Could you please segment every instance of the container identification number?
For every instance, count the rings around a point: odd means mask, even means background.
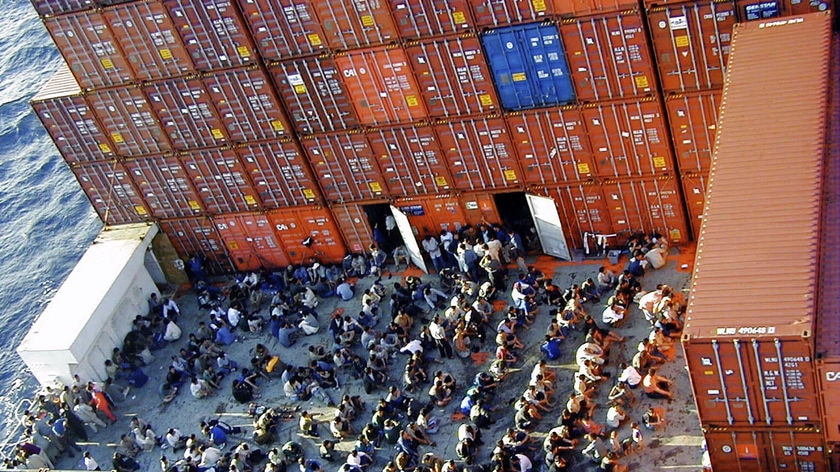
[[[773,334],[777,331],[775,326],[753,326],[751,327],[721,327],[716,329],[716,335],[754,335]]]

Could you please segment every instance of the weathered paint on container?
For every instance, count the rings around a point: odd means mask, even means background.
[[[134,72],[137,79],[144,80],[152,80],[180,76],[194,71],[195,69],[190,56],[169,16],[168,10],[158,0],[141,0],[103,9],[103,14]]]
[[[687,241],[689,237],[678,180],[674,177],[647,177],[629,180],[607,180],[603,182],[604,196],[614,233],[626,235],[641,232],[649,234],[657,232],[664,236],[672,243],[677,244]]]
[[[439,121],[434,125],[456,189],[464,191],[472,191],[511,188],[518,188],[522,183],[522,175],[517,162],[516,152],[504,121],[501,117],[478,117],[457,121]]]
[[[311,172],[301,151],[297,144],[292,141],[270,141],[244,145],[237,148],[237,152],[243,164],[264,208],[270,209],[288,206],[296,206],[317,204],[321,202],[321,198],[317,183]]]
[[[224,244],[210,219],[203,217],[177,219],[159,221],[162,230],[169,238],[181,258],[185,261],[196,255],[203,257],[207,261],[209,272],[219,274],[232,272],[234,268],[225,250]]]
[[[396,42],[399,38],[396,26],[393,21],[387,1],[378,0],[335,0],[315,2],[315,9],[325,35],[328,45],[335,50],[346,50],[360,47],[381,45]]]
[[[255,66],[247,68],[241,68],[205,75],[203,81],[226,128],[232,142],[240,143],[271,139],[283,138],[291,135],[291,128],[270,82],[261,68]]]
[[[645,29],[645,24],[640,11],[632,10],[602,14],[591,17],[564,20],[559,26],[568,59],[576,96],[579,101],[598,101],[651,95],[656,92],[656,71]]]
[[[817,373],[819,377],[820,385],[819,389],[823,415],[824,415],[823,422],[826,440],[833,443],[840,443],[840,409],[837,408],[837,399],[840,398],[840,359],[836,358],[818,361],[817,365],[818,369]],[[824,312],[823,316],[832,316]]]
[[[406,40],[425,38],[437,36],[465,33],[473,29],[475,25],[467,0],[389,0],[390,8],[395,24],[401,37]]]
[[[156,218],[179,218],[199,215],[203,210],[200,198],[181,163],[175,156],[155,156],[125,161],[125,166],[143,198],[151,214]]]
[[[827,472],[827,450],[821,434],[812,432],[791,430],[774,430],[766,431],[745,429],[739,430],[707,430],[704,435],[711,460],[715,470],[747,472]]]
[[[708,175],[704,173],[685,173],[680,176],[683,188],[683,194],[688,214],[690,228],[695,239],[699,238],[700,229],[702,225],[703,214],[705,202],[705,198],[708,182]]]
[[[297,132],[303,134],[321,133],[356,128],[359,123],[350,97],[342,81],[341,74],[332,56],[320,56],[272,64],[268,69],[280,97]]]
[[[637,177],[645,175],[672,174],[676,171],[668,136],[668,130],[661,104],[657,99],[649,99],[615,102],[595,103],[584,106],[582,111],[595,159],[598,175],[605,177]]]
[[[725,68],[730,49],[732,27],[736,21],[736,9],[733,1],[714,1],[706,0],[698,3],[683,3],[650,9],[647,14],[648,23],[662,90],[666,92],[678,92],[721,88],[723,84]]]
[[[609,216],[608,203],[604,196],[601,184],[595,180],[591,181],[561,186],[545,187],[542,193],[554,199],[563,225],[565,236],[575,249],[584,249],[583,233],[606,235],[614,234],[612,223]],[[612,246],[618,246],[618,239],[608,237],[607,242]]]
[[[257,61],[257,53],[247,28],[237,10],[234,0],[163,0],[196,69],[200,71],[218,70],[247,65]]]
[[[96,162],[70,166],[71,170],[102,221],[107,225],[117,225],[151,220],[151,216],[141,196],[135,187],[123,165],[115,161]]]
[[[362,207],[362,203],[347,203],[331,205],[330,210],[334,220],[341,234],[345,244],[351,253],[365,253],[373,242],[372,233],[368,218]],[[378,200],[375,204],[382,204]]]
[[[392,204],[407,216],[415,236],[419,241],[427,235],[433,236],[437,239],[442,229],[447,229],[454,232],[459,231],[467,219],[457,195],[428,195],[396,199]]]
[[[553,0],[555,15],[563,18],[576,17],[580,17],[620,11],[630,10],[638,7],[638,3],[626,0]]]
[[[90,10],[96,6],[95,0],[30,0],[35,9],[41,17],[54,16],[84,10]]]
[[[225,145],[228,141],[223,124],[217,113],[212,100],[199,78],[192,77],[166,80],[147,83],[143,88],[153,110],[174,148],[182,150]]]
[[[556,24],[552,23],[540,23],[505,27],[487,31],[482,34],[481,39],[501,103],[505,110],[520,110],[565,104],[574,100],[575,95],[563,45]]]
[[[327,50],[326,39],[315,12],[313,1],[305,0],[238,0],[243,15],[263,59],[267,61],[286,59],[296,56],[321,53]]]
[[[526,184],[545,185],[586,180],[596,175],[595,162],[580,109],[573,106],[531,111],[505,115],[505,119],[511,134],[511,140],[518,154],[520,166],[523,172],[523,179]]]
[[[721,90],[709,90],[667,96],[665,103],[673,141],[676,160],[680,172],[706,172],[710,169],[714,148],[715,137],[718,125],[718,114],[721,98]]]
[[[427,118],[427,112],[404,50],[400,47],[380,47],[337,55],[334,61],[341,74],[342,80],[352,102],[360,123],[368,125],[378,125],[392,123],[406,123]]]
[[[216,148],[188,152],[179,156],[184,167],[202,201],[206,213],[212,215],[224,213],[231,213],[253,211],[259,208],[260,202],[257,197],[257,193],[252,186],[247,172],[233,149],[227,148]]]
[[[339,232],[330,212],[326,208],[318,207],[299,207],[274,210],[267,213],[268,220],[274,225],[275,233],[291,262],[298,264],[315,262],[326,263],[340,263],[345,255],[345,248]],[[311,245],[307,247],[302,243],[310,237]]]
[[[480,42],[477,37],[473,35],[410,43],[406,45],[406,52],[430,117],[442,117],[477,114],[497,111],[500,106]]]
[[[134,73],[108,24],[102,14],[96,11],[87,11],[47,18],[44,23],[55,43],[82,89],[88,90],[95,88],[113,86],[128,83],[134,80]]]
[[[492,223],[501,221],[495,202],[493,194],[489,192],[462,192],[459,196],[465,215],[467,224],[474,226],[484,222],[488,222]]]
[[[400,195],[409,196],[421,194],[438,194],[450,191],[453,187],[453,181],[449,173],[444,156],[433,128],[427,125],[416,125],[416,126],[369,129],[365,132],[369,145],[384,179],[390,195]]]
[[[265,214],[256,213],[221,214],[211,218],[224,243],[226,249],[237,271],[257,271],[264,268],[272,270],[288,266],[292,262],[281,245],[274,230],[274,225]]]
[[[165,153],[173,149],[166,134],[157,119],[148,100],[139,87],[135,86],[96,90],[87,94],[88,103],[113,144],[116,153],[121,156],[136,156]]]
[[[552,8],[554,3],[550,0],[469,0],[477,27],[496,27],[531,21],[539,21],[549,19],[553,14]]]
[[[329,202],[346,202],[356,200],[380,199],[387,196],[387,189],[375,158],[364,134],[358,132],[315,135],[299,140],[324,195]]]
[[[825,0],[771,0],[767,1],[753,0],[736,0],[736,5],[738,9],[738,21],[745,22],[800,15],[819,12],[828,11],[832,9],[831,1]]]

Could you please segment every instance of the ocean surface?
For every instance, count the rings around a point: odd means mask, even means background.
[[[27,102],[48,79],[59,64],[60,56],[30,3],[26,0],[3,0],[0,9],[0,418],[0,443],[6,438],[13,410],[19,398],[34,392],[37,384],[15,351],[35,318],[39,315],[100,229],[102,225],[75,179]]]

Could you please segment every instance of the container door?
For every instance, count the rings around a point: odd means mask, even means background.
[[[542,248],[544,253],[568,261],[572,260],[562,227],[555,203],[553,199],[529,194],[525,194],[528,204]]]
[[[392,204],[391,211],[396,221],[397,227],[401,235],[410,258],[414,264],[421,269],[425,273],[429,273],[419,246],[416,239],[407,216]]]

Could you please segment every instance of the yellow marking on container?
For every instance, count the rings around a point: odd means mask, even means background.
[[[409,95],[405,97],[405,98],[407,105],[410,107],[418,106],[419,104],[419,100],[417,96],[411,95]]]
[[[104,153],[111,153],[112,151],[110,147],[107,143],[100,143],[99,145],[99,149]]]
[[[523,72],[519,72],[521,73],[516,73],[512,74],[512,79],[514,82],[523,81],[527,80],[527,75]]]
[[[222,139],[225,137],[220,129],[211,129],[211,132],[214,138],[217,139]]]
[[[510,169],[512,170],[505,170],[504,172],[504,176],[507,181],[515,181],[518,179],[515,170]]]
[[[481,105],[486,106],[490,106],[494,105],[494,103],[492,97],[488,94],[480,94],[479,98]]]
[[[582,174],[587,174],[591,173],[589,165],[586,163],[578,163],[577,166],[578,172]]]
[[[145,208],[141,206],[138,205],[134,207],[135,209],[136,214],[143,216],[147,216],[147,212]]]
[[[688,47],[689,45],[689,37],[686,35],[682,35],[680,36],[676,36],[675,39],[675,45],[678,47]]]
[[[124,140],[121,134],[122,133],[113,133],[112,132],[111,137],[114,142],[114,143],[119,144],[124,143]]]
[[[436,176],[435,179],[436,184],[441,187],[446,187],[449,185],[448,184],[445,177],[443,176]]]
[[[531,3],[535,11],[541,12],[546,10],[546,5],[544,0],[535,0]]]
[[[105,69],[110,69],[114,68],[114,65],[110,58],[104,58],[100,59],[100,62]]]
[[[251,53],[248,47],[244,46],[237,46],[237,51],[240,57],[250,57]]]
[[[159,52],[160,56],[165,60],[168,60],[173,58],[173,56],[171,50],[167,48],[163,48],[165,49],[160,49]]]
[[[676,242],[681,240],[681,231],[678,229],[674,228],[670,230],[669,234],[670,240]]]
[[[375,25],[374,18],[370,15],[362,15],[361,18],[361,22],[363,26],[373,26]]]
[[[197,201],[191,200],[187,202],[189,206],[192,210],[199,210],[201,209],[200,205]]]
[[[653,159],[654,167],[659,168],[665,168],[666,166],[666,161],[665,157],[661,156],[655,156]]]
[[[274,131],[278,132],[286,130],[282,122],[278,120],[275,120],[271,122],[271,125]]]
[[[256,205],[256,201],[254,197],[250,195],[246,195],[245,194],[244,199],[247,205]]]
[[[298,94],[305,94],[307,93],[307,89],[305,85],[306,84],[299,84],[294,86],[294,91]]]
[[[230,241],[228,245],[230,249],[235,250],[239,249],[239,246],[237,242],[233,241]]]
[[[315,198],[315,194],[313,190],[308,188],[304,188],[303,190],[303,194],[306,199],[310,200]]]
[[[458,23],[466,23],[465,13],[460,11],[456,11],[452,13],[452,16],[453,22]]]
[[[371,182],[369,185],[370,189],[374,192],[378,192],[377,193],[382,191],[382,187],[381,186],[378,182]]]
[[[637,87],[641,88],[645,88],[649,87],[649,82],[647,76],[643,75],[635,77],[635,82]]]
[[[318,34],[309,34],[308,36],[308,40],[311,46],[321,46],[322,44],[322,40]]]

